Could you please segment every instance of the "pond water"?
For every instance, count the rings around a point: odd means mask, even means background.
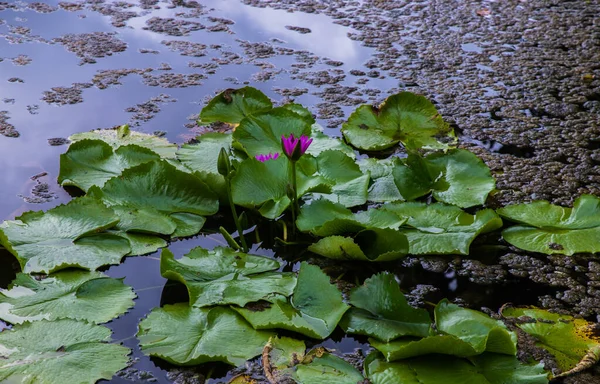
[[[148,133],[161,132],[172,142],[183,143],[202,131],[193,123],[205,102],[223,89],[252,85],[280,103],[292,100],[310,108],[329,134],[337,136],[342,122],[360,104],[381,102],[387,95],[406,89],[428,95],[461,135],[462,145],[482,157],[497,176],[499,192],[493,199],[491,206],[542,198],[566,205],[581,193],[600,193],[597,148],[593,143],[600,135],[600,60],[597,35],[573,32],[567,40],[564,30],[575,24],[588,31],[597,30],[599,5],[574,2],[572,10],[546,1],[536,7],[518,0],[503,8],[493,2],[467,1],[455,8],[428,1],[399,2],[393,6],[370,1],[333,1],[328,4],[311,1],[247,1],[229,0],[116,2],[97,0],[65,2],[0,1],[0,220],[9,220],[28,210],[46,210],[69,200],[72,196],[56,184],[60,154],[68,149],[63,140],[73,133],[129,123],[133,129]],[[600,296],[593,287],[600,282],[599,270],[592,255],[570,258],[520,254],[500,243],[498,232],[477,241],[469,258],[408,258],[399,265],[374,266],[366,272],[363,266],[343,265],[349,278],[364,277],[386,268],[397,274],[403,288],[417,299],[435,301],[447,297],[479,309],[485,307],[495,311],[506,302],[557,308],[595,320],[600,310]],[[132,311],[109,324],[115,338],[131,349],[137,361],[126,377],[114,377],[113,383],[140,382],[170,383],[193,373],[166,374],[174,368],[141,355],[135,335],[138,323],[152,308],[181,298],[181,290],[160,276],[158,254],[124,259],[123,264],[106,269],[108,276],[123,277],[139,296]],[[170,248],[178,257],[200,244],[208,249],[225,243],[220,235],[210,234],[171,243]],[[363,341],[336,334],[321,344],[344,353],[368,346]],[[15,274],[13,257],[0,250],[0,287],[6,287]],[[226,382],[230,374],[219,365],[208,382]],[[213,368],[205,365],[197,370],[204,375]],[[271,250],[255,249],[259,254],[273,255]]]

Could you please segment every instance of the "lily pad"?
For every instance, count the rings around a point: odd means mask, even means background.
[[[290,204],[290,200],[287,194],[288,184],[290,184],[290,162],[284,155],[279,158],[262,162],[252,158],[245,160],[238,165],[235,175],[232,179],[232,192],[234,203],[247,208],[256,208],[265,218],[274,219],[280,216]],[[323,177],[313,175],[317,169],[311,165],[312,159],[305,155],[297,162],[298,190],[298,197],[310,191],[321,192],[330,192],[331,188]]]
[[[397,229],[407,221],[392,212],[376,209],[372,209],[355,213],[341,204],[332,202],[325,199],[318,199],[302,207],[297,222],[298,229],[322,237],[326,236],[346,234],[360,231],[364,229],[374,228],[387,229],[385,228]]]
[[[570,371],[582,370],[598,362],[600,358],[600,339],[595,331],[595,324],[582,319],[576,319],[571,316],[552,313],[545,310],[533,307],[522,308],[504,307],[501,313],[504,317],[518,318],[524,321],[516,323],[518,327],[528,334],[534,337],[537,342],[536,345],[548,351],[555,359],[558,366],[565,376]]]
[[[183,145],[177,152],[177,157],[179,161],[192,171],[214,191],[227,202],[225,180],[223,176],[219,174],[217,166],[219,153],[222,147],[229,152],[232,144],[232,135],[228,134],[213,132],[209,132],[197,137],[195,143]]]
[[[370,178],[369,174],[363,174],[353,158],[348,156],[344,152],[335,150],[327,150],[320,153],[317,158],[318,170],[318,174],[322,176],[327,180],[331,187],[331,192],[322,196],[327,199],[340,203],[347,207],[352,207],[365,204],[367,200],[367,194]]]
[[[216,305],[232,304],[243,306],[248,303],[263,300],[267,300],[275,294],[290,296],[296,284],[296,277],[291,273],[269,272],[280,267],[277,261],[264,257],[235,252],[229,248],[218,247],[212,251],[207,251],[201,248],[196,248],[179,260],[175,260],[173,254],[168,250],[163,250],[161,257],[161,275],[166,278],[178,281],[187,285],[191,306],[202,307]]]
[[[531,366],[522,364],[516,357],[489,353],[465,359],[450,356],[422,357],[398,361],[390,363],[383,360],[379,354],[371,353],[365,361],[365,372],[370,381],[374,384],[463,384],[467,383],[480,384],[547,384],[548,380],[543,368],[543,363]]]
[[[271,303],[265,308],[247,307],[234,309],[244,317],[255,329],[268,329],[279,328],[294,331],[316,339],[323,339],[329,336],[334,330],[344,313],[348,310],[349,306],[343,303],[341,294],[337,288],[329,282],[329,277],[321,271],[319,267],[303,262],[298,273],[297,283],[292,296],[289,300],[284,296],[277,296],[271,299]]]
[[[393,158],[380,160],[373,158],[366,158],[362,159],[357,162],[362,172],[366,174],[369,173],[371,178],[368,189],[367,200],[373,202],[385,202],[402,201],[404,199],[397,187],[394,179],[393,170],[402,161],[398,158],[394,157]]]
[[[407,218],[406,227],[399,230],[408,240],[410,247],[409,254],[469,254],[470,243],[480,234],[489,232],[502,227],[502,221],[494,211],[490,209],[479,210],[475,215],[468,214],[457,207],[439,203],[429,204],[418,202],[406,202],[402,203],[393,203],[384,205],[381,209],[393,212],[402,218]]]
[[[396,185],[404,200],[413,200],[431,192],[436,200],[466,208],[484,204],[488,195],[495,187],[495,181],[488,167],[474,154],[466,150],[456,149],[443,154],[435,153],[424,158],[417,154],[410,154],[404,163],[397,164],[392,171]]]
[[[111,339],[111,331],[105,327],[68,319],[54,321],[43,320],[16,326],[11,330],[6,330],[0,333],[0,382],[9,383],[21,383],[52,384],[64,382],[68,380],[75,380],[79,383],[87,383],[92,384],[102,379],[110,380],[116,372],[126,367],[128,362],[129,349],[119,345],[106,343]]]
[[[6,221],[0,225],[0,243],[16,257],[24,273],[33,273],[38,272],[49,273],[70,267],[76,267],[93,270],[103,265],[119,263],[122,257],[129,253],[131,249],[129,242],[123,238],[112,234],[98,233],[117,224],[119,220],[115,213],[100,202],[86,197],[75,199],[65,205],[61,205],[46,212],[26,212],[14,221]]]
[[[353,149],[342,141],[341,139],[332,137],[324,133],[321,127],[313,123],[312,127],[312,131],[310,136],[313,141],[311,143],[306,152],[311,155],[316,157],[323,152],[327,150],[333,150],[340,151],[352,158],[355,158],[356,156]]]
[[[251,157],[262,154],[275,153],[282,153],[282,136],[288,136],[292,133],[296,138],[302,135],[309,136],[311,133],[311,123],[300,115],[286,108],[280,107],[268,111],[256,114],[242,120],[234,132],[233,137],[236,143],[241,145],[247,154]]]
[[[274,334],[270,332],[253,330],[240,316],[230,309],[225,307],[203,308],[190,307],[186,304],[176,304],[154,309],[139,325],[139,331],[137,335],[143,352],[148,355],[158,357],[173,364],[190,366],[213,361],[219,361],[238,366],[242,364],[247,360],[261,354],[263,347]]]
[[[203,125],[215,122],[221,122],[233,124],[239,124],[244,118],[272,109],[272,103],[270,99],[260,91],[251,87],[244,87],[239,89],[228,89],[212,99],[202,110],[199,117],[198,123]]]
[[[42,280],[38,280],[27,274],[19,273],[13,282],[9,290],[0,290],[0,319],[15,324],[20,324],[25,321],[52,320],[67,318],[78,320],[83,320],[93,323],[102,323],[107,322],[123,314],[134,305],[133,300],[136,296],[131,288],[123,283],[122,279],[115,279],[98,272],[70,271],[61,271]]]
[[[402,92],[387,98],[379,108],[369,105],[364,105],[355,110],[347,121],[342,127],[342,132],[346,140],[355,147],[363,150],[376,151],[385,149],[401,143],[408,149],[446,149],[449,145],[437,139],[443,137],[453,141],[455,136],[452,129],[445,123],[433,104],[424,97],[410,92]]]
[[[159,155],[149,149],[133,145],[122,146],[114,150],[110,145],[100,140],[89,140],[85,139],[72,144],[66,153],[61,155],[59,176],[57,181],[63,186],[75,186],[86,192],[93,185],[102,187],[106,181],[115,176],[120,175],[123,170],[149,161],[160,159]]]
[[[328,236],[309,246],[308,250],[319,255],[332,259],[343,260],[356,260],[380,262],[395,260],[403,257],[408,254],[409,244],[406,236],[398,230],[373,228],[360,231],[354,237],[334,236]]]
[[[476,352],[481,353],[485,351],[503,354],[516,355],[516,348],[517,338],[515,333],[508,330],[502,321],[492,319],[491,317],[481,312],[461,307],[455,304],[449,303],[446,298],[438,303],[435,309],[435,321],[437,330],[443,333],[455,336],[470,344]]]
[[[600,198],[590,195],[583,195],[575,200],[573,208],[567,208],[553,205],[546,201],[535,201],[531,203],[512,205],[496,210],[502,217],[520,224],[504,230],[501,235],[509,243],[524,250],[549,254],[560,254],[571,255],[575,253],[586,252],[595,253],[600,251]]]
[[[263,351],[262,361],[265,374],[269,382],[276,383],[321,384],[356,384],[364,380],[363,375],[350,364],[342,359],[333,355],[323,347],[318,347],[305,354],[305,342],[285,337],[271,339]]]
[[[109,230],[106,232],[124,238],[130,242],[131,251],[126,256],[143,255],[155,252],[159,249],[167,246],[168,245],[167,241],[160,237],[138,233],[130,233],[123,231],[113,230]]]
[[[428,337],[431,325],[431,319],[427,310],[412,308],[407,302],[394,276],[388,273],[382,273],[365,280],[363,285],[353,290],[350,295],[350,302],[353,306],[345,315],[339,325],[348,333],[360,334],[374,337],[380,340],[388,342],[401,336],[413,336]]]
[[[435,308],[435,323],[438,334],[433,333],[425,338],[405,337],[386,343],[374,339],[370,339],[372,346],[382,352],[388,361],[393,361],[428,354],[444,354],[462,357],[469,357],[478,355],[484,352],[490,352],[511,355],[516,355],[516,335],[507,329],[501,321],[495,320],[483,313],[474,310],[462,308],[443,299]]]
[[[116,149],[122,146],[133,144],[149,149],[160,155],[161,158],[170,159],[174,159],[178,146],[165,139],[154,135],[131,131],[128,125],[124,125],[113,129],[101,129],[75,134],[68,138],[73,142],[77,142],[86,139],[101,140],[107,143]]]
[[[153,161],[125,170],[121,176],[109,180],[102,189],[93,186],[89,191],[89,195],[104,202],[115,210],[121,220],[116,228],[126,231],[162,234],[177,237],[191,236],[199,232],[203,225],[205,220],[202,216],[215,214],[218,209],[218,200],[216,196],[204,182],[192,175],[181,171],[164,161]]]

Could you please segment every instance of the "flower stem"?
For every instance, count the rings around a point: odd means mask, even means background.
[[[233,200],[231,188],[231,184],[229,178],[226,177],[226,186],[228,198],[232,214],[236,227],[239,236],[241,241],[242,249],[246,254],[249,250],[243,232],[239,218]]]
[[[299,212],[298,193],[297,182],[296,161],[291,161],[292,177],[292,187],[293,191],[292,208],[292,212],[293,224],[292,231],[295,235],[296,229],[296,219]]]

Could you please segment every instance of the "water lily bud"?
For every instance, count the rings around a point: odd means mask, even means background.
[[[221,148],[218,158],[218,162],[217,165],[218,171],[222,176],[227,177],[231,170],[231,164],[229,158],[229,157],[225,148]]]
[[[286,194],[289,199],[293,201],[295,196],[295,192],[292,185],[288,183],[286,186]]]

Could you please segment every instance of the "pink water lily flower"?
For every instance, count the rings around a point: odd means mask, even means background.
[[[255,156],[256,159],[263,163],[269,160],[273,160],[278,158],[279,157],[279,153],[270,153],[266,154],[260,154]]]
[[[285,137],[285,135],[282,135],[282,145],[285,155],[293,161],[297,161],[306,151],[310,145],[312,143],[313,139],[303,135],[299,138],[294,137],[292,133],[289,137]]]

